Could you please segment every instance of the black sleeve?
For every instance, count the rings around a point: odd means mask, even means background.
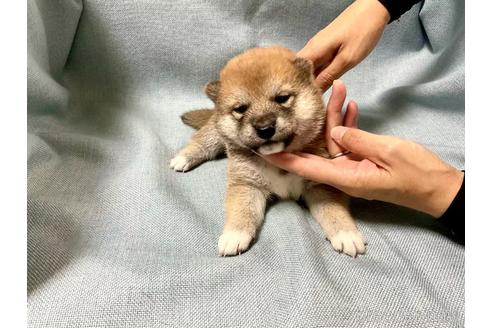
[[[409,10],[417,3],[421,1],[422,0],[379,0],[379,1],[388,11],[391,17],[389,23],[390,23],[399,18],[403,14]]]
[[[442,216],[437,220],[450,229],[453,238],[458,242],[464,245],[465,243],[465,179],[463,176],[463,181],[461,187],[450,206]]]

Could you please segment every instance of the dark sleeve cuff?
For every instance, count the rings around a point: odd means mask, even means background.
[[[388,11],[391,17],[389,23],[390,23],[397,19],[406,12],[410,10],[415,4],[421,1],[422,0],[378,0]]]
[[[465,177],[463,177],[463,181],[461,187],[450,206],[442,216],[437,220],[449,229],[453,238],[458,242],[464,245],[465,243]]]

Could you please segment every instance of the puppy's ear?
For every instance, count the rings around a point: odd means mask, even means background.
[[[293,61],[294,66],[298,69],[301,78],[305,79],[310,80],[313,78],[314,70],[314,66],[311,60],[299,57],[296,57]]]
[[[204,88],[205,94],[215,103],[217,99],[220,87],[220,81],[214,81],[207,83]]]

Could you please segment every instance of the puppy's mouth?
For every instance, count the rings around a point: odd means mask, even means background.
[[[290,145],[294,138],[294,134],[292,134],[285,138],[284,140],[280,141],[269,141],[257,148],[257,152],[262,155],[268,155],[278,153],[283,151]]]

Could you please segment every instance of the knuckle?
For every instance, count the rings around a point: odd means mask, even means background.
[[[387,144],[382,147],[381,152],[380,154],[381,158],[386,159],[391,158],[394,151],[394,149],[392,145],[389,145]]]
[[[394,141],[386,143],[386,144],[383,148],[381,156],[386,159],[388,159],[396,157],[400,155],[405,147],[405,142],[402,140],[394,140]]]
[[[348,66],[350,62],[350,57],[348,55],[344,54],[341,54],[339,60],[340,64],[344,67]]]
[[[355,57],[353,54],[349,53],[342,53],[340,56],[340,62],[344,68],[351,67],[353,67],[356,63]]]
[[[329,72],[325,72],[327,71],[323,72],[316,78],[322,87],[327,87],[331,85],[335,79],[333,75]]]

